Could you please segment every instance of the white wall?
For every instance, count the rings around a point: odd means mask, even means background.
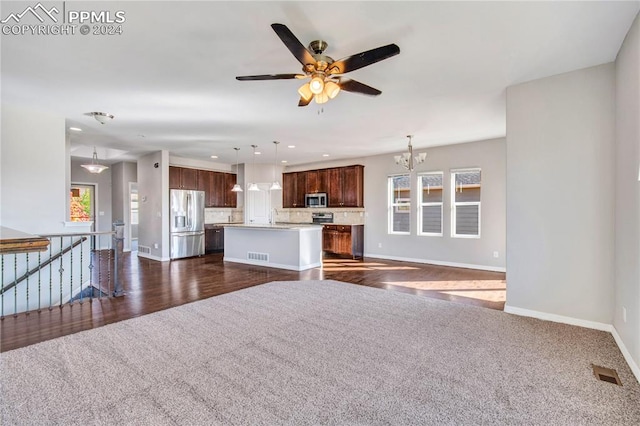
[[[125,223],[124,239],[124,250],[130,250],[131,246],[130,235],[130,211],[129,188],[129,183],[133,182],[137,182],[137,164],[129,162],[121,162],[111,165],[112,183],[112,222],[119,221]]]
[[[71,158],[71,183],[95,185],[96,192],[95,197],[95,230],[99,232],[107,231],[112,231],[112,172],[111,168],[105,170],[101,173],[97,174],[90,173],[80,165],[84,164],[88,164],[92,161],[87,159]]]
[[[507,91],[507,192],[507,310],[514,308],[551,314],[604,324],[611,324],[613,303],[614,223],[614,91],[615,70],[613,64],[606,64],[509,87]]]
[[[139,207],[139,246],[146,246],[150,248],[150,254],[138,252],[138,256],[150,258],[156,260],[169,260],[169,205],[168,176],[169,158],[168,151],[158,151],[139,158],[137,168]],[[153,167],[157,163],[159,167]],[[158,248],[155,248],[156,243]]]
[[[393,154],[366,158],[364,172],[365,179],[364,196],[366,213],[365,222],[365,255],[415,260],[440,264],[450,264],[496,270],[505,270],[505,142],[503,138],[492,140],[415,150],[415,153],[427,152],[427,160],[416,168],[416,172],[439,171],[444,172],[443,237],[417,236],[417,180],[414,173],[412,177],[411,198],[411,235],[391,235],[387,233],[388,211],[387,179],[389,175],[405,173],[406,169],[394,163]],[[482,170],[481,204],[481,238],[451,238],[451,215],[450,170],[455,169],[477,167]],[[499,258],[492,257],[494,250],[498,252]]]
[[[40,234],[68,232],[63,223],[69,219],[67,204],[69,195],[68,164],[64,118],[40,111],[30,110],[2,104],[0,162],[0,225],[30,233]]]
[[[616,59],[616,129],[615,206],[616,210],[615,223],[615,282],[613,324],[636,365],[640,367],[640,15],[638,15],[628,34]],[[623,306],[626,310],[627,318],[626,323],[622,316]]]

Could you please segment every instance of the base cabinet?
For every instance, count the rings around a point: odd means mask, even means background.
[[[323,228],[323,251],[331,254],[344,255],[349,256],[355,259],[360,259],[363,257],[364,243],[364,225],[325,225]]]
[[[221,226],[206,226],[205,229],[205,254],[224,252],[224,228]]]

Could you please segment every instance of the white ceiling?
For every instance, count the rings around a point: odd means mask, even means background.
[[[165,148],[177,156],[206,160],[218,154],[218,162],[235,163],[235,146],[240,147],[240,162],[249,160],[252,143],[265,154],[255,161],[273,162],[273,140],[281,141],[279,157],[297,165],[322,160],[325,153],[336,159],[399,151],[406,147],[406,134],[414,134],[414,146],[418,148],[505,136],[505,88],[513,84],[613,61],[640,6],[640,2],[325,2],[67,2],[66,9],[124,11],[123,35],[23,36],[2,36],[2,104],[21,105],[66,117],[67,125],[80,127],[83,132],[71,132],[72,156],[89,156],[95,144],[112,162]],[[328,41],[327,55],[337,59],[394,42],[401,49],[401,54],[346,75],[384,92],[378,98],[344,92],[321,108],[314,103],[304,108],[297,107],[299,80],[240,82],[234,76],[300,72],[300,65],[269,26],[275,22],[286,24],[304,45],[317,38]],[[85,113],[99,110],[116,115],[113,121],[103,126]],[[1,18],[35,3],[2,3]]]

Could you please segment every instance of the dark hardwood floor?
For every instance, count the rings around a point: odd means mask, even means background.
[[[364,258],[360,260],[325,258],[324,267],[301,272],[229,263],[223,263],[221,253],[168,262],[158,262],[132,256],[126,252],[123,261],[123,280],[126,293],[125,297],[87,300],[51,309],[5,317],[0,322],[0,351],[3,352],[85,330],[253,286],[275,281],[332,279],[350,283],[501,310],[504,306],[505,288],[505,273]]]

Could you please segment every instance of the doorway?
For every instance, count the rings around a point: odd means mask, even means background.
[[[93,232],[95,229],[95,185],[81,184],[72,184],[70,190],[70,222],[86,222],[93,221],[92,230]]]
[[[138,195],[138,191],[137,182],[129,182],[129,234],[130,248],[131,252],[138,252],[138,234],[139,214]]]

